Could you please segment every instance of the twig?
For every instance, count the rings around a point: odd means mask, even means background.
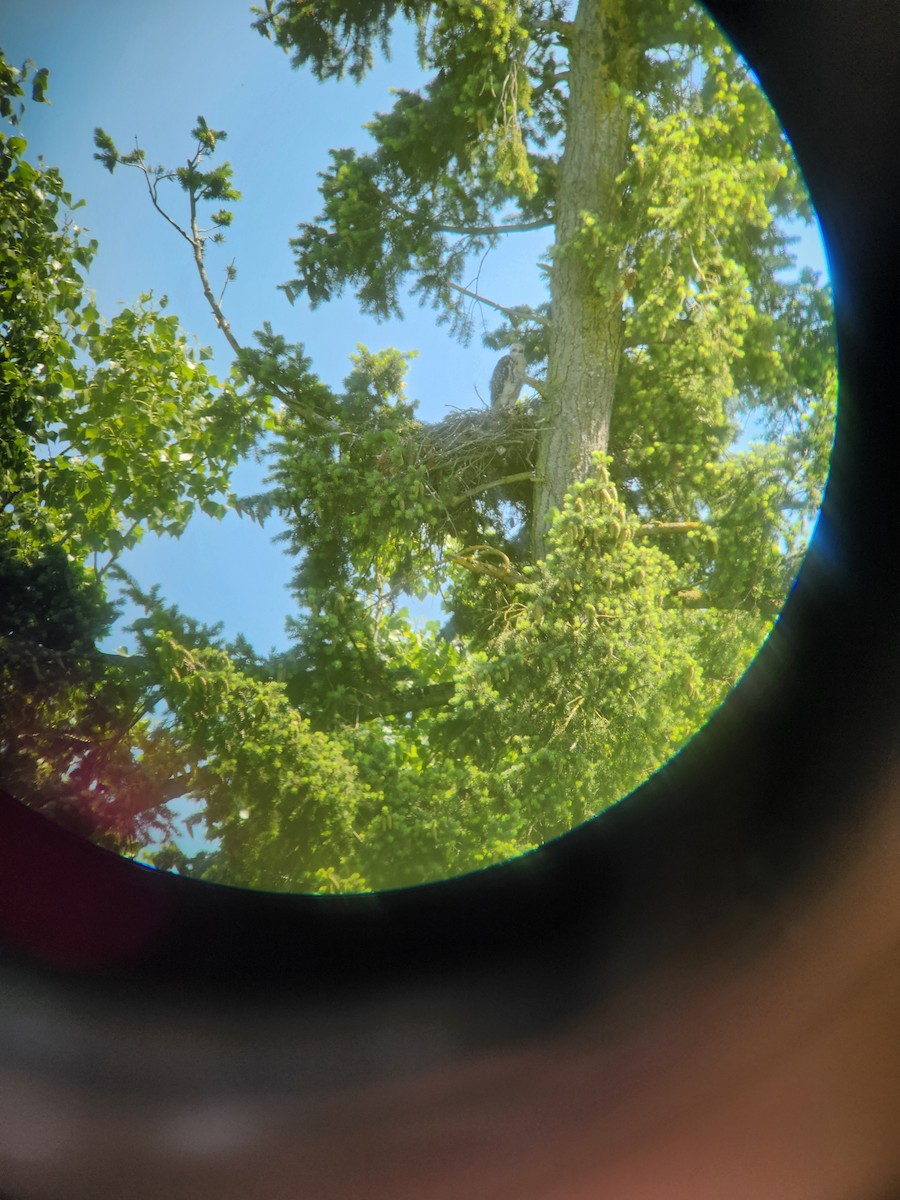
[[[226,290],[229,283],[234,278],[235,260],[233,257],[231,262],[226,270],[226,277],[222,289],[218,298],[218,304],[221,305]]]
[[[162,207],[158,202],[156,184],[151,182],[149,170],[142,162],[140,167],[144,174],[150,196],[151,202],[156,210],[176,231],[180,235],[191,244],[193,244],[190,236]]]

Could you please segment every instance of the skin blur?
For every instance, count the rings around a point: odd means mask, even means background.
[[[692,962],[678,955],[612,1004],[541,1042],[460,1058],[437,1030],[411,1020],[408,1000],[387,1001],[366,1045],[342,1041],[338,1020],[329,1037],[299,1030],[292,1013],[270,1015],[255,1045],[246,1041],[257,1015],[233,1011],[212,1022],[186,1005],[128,1015],[56,1005],[48,994],[34,996],[26,1031],[33,1060],[0,1066],[0,1176],[13,1200],[70,1200],[126,1193],[135,1200],[193,1200],[197,1197],[340,1200],[453,1200],[462,1195],[530,1200],[579,1200],[608,1195],[621,1200],[849,1200],[887,1196],[900,1178],[900,1023],[900,959],[900,873],[896,869],[900,808],[894,801],[783,905],[777,920],[749,924],[733,946],[724,937],[694,950]],[[265,1041],[272,1083],[250,1065]],[[368,1063],[369,1079],[346,1084],[362,1060]]]

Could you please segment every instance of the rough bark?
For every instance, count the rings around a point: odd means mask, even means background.
[[[624,98],[633,86],[639,54],[627,0],[581,0],[569,39],[569,103],[564,152],[561,158],[551,285],[552,313],[545,409],[547,424],[538,449],[533,530],[534,557],[542,557],[549,512],[559,506],[572,483],[591,475],[593,452],[606,449],[622,350],[623,322],[621,275],[623,245],[610,235],[622,207],[618,179],[625,165],[629,139],[629,114]]]

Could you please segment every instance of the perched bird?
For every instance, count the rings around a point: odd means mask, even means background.
[[[493,372],[490,383],[491,408],[506,410],[511,409],[517,400],[526,377],[526,364],[523,344],[517,342],[510,345],[509,352],[500,359]]]

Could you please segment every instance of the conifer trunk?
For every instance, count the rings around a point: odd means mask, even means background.
[[[607,447],[623,340],[622,235],[615,236],[622,203],[618,178],[626,165],[630,122],[624,96],[633,89],[639,54],[628,0],[580,0],[569,42],[569,98],[564,152],[560,162],[551,286],[552,305],[546,395],[547,424],[538,448],[532,545],[536,559],[543,556],[546,530],[551,510],[559,507],[568,488],[592,473],[591,453]]]

